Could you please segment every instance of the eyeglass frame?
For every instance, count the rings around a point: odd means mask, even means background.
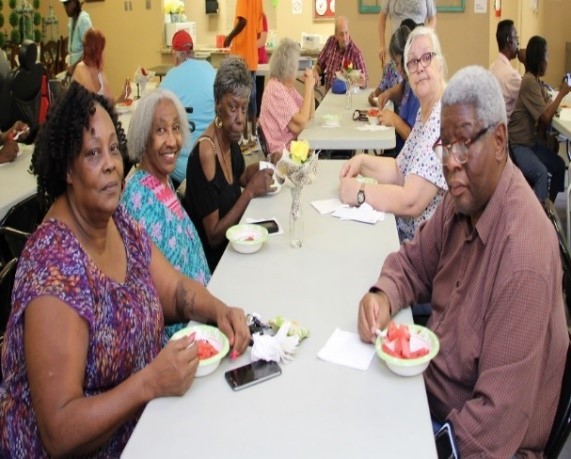
[[[487,134],[490,129],[497,127],[497,124],[491,124],[484,128],[483,128],[470,138],[466,139],[459,139],[444,145],[441,138],[440,138],[433,144],[432,149],[443,165],[447,165],[449,157],[453,156],[455,161],[460,165],[464,165],[468,160],[468,154],[470,147],[486,134]],[[462,146],[466,150],[462,155],[464,159],[459,159],[457,151],[455,154],[454,145]]]
[[[417,71],[420,63],[423,68],[427,68],[431,63],[433,58],[439,54],[431,50],[431,52],[427,52],[422,54],[419,58],[413,58],[406,62],[406,66],[407,70],[411,73]]]

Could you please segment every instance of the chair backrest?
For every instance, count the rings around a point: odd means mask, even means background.
[[[54,78],[57,73],[57,68],[59,60],[60,45],[59,41],[50,41],[41,44],[40,49],[40,62],[44,65],[46,72],[47,78],[50,79]]]
[[[266,138],[262,128],[260,124],[258,122],[257,130],[257,134],[260,146],[263,153],[266,158],[268,157],[270,153]]]
[[[27,139],[27,142],[32,142],[38,129],[40,122],[40,109],[42,93],[42,81],[45,74],[45,70],[42,64],[36,62],[37,56],[37,47],[35,43],[30,41],[25,41],[20,47],[19,54],[20,66],[9,73],[6,79],[11,98],[9,102],[10,110],[10,119],[6,125],[0,126],[3,130],[9,128],[15,121],[20,120],[26,122],[30,127],[31,132]]]
[[[565,367],[562,381],[560,398],[549,438],[544,451],[546,458],[551,459],[557,458],[562,450],[571,431],[571,335],[570,342],[567,352]]]
[[[41,210],[39,202],[35,194],[15,205],[10,209],[0,224],[0,256],[4,261],[13,258],[19,258],[28,236],[35,230],[43,218],[44,214]]]

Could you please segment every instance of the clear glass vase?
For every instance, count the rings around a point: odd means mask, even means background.
[[[351,84],[348,80],[346,83],[346,89],[345,108],[347,110],[351,110],[352,108],[352,88]]]
[[[303,213],[301,203],[301,195],[302,187],[293,187],[291,189],[292,201],[289,220],[290,244],[291,248],[301,248],[303,243],[304,228]]]

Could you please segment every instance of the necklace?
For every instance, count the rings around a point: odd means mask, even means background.
[[[223,153],[221,149],[221,144],[219,136],[218,129],[215,124],[214,128],[217,147],[215,153],[219,158],[219,161],[221,165],[226,179],[228,183],[232,183],[233,176],[231,167],[229,166]]]

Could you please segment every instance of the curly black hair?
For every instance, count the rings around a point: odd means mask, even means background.
[[[546,39],[540,36],[532,36],[529,41],[526,48],[526,60],[525,64],[526,70],[536,76],[539,76],[542,69],[546,61],[547,43]]]
[[[38,199],[44,211],[48,210],[54,200],[66,191],[66,175],[72,162],[79,154],[82,147],[84,130],[89,128],[90,118],[95,112],[96,103],[101,105],[109,114],[117,132],[119,147],[123,158],[127,158],[127,142],[125,133],[109,100],[103,96],[92,93],[76,82],[72,82],[67,90],[58,100],[56,104],[51,106],[45,123],[41,128],[36,139],[34,151],[32,156],[30,170],[37,178],[37,193]]]

